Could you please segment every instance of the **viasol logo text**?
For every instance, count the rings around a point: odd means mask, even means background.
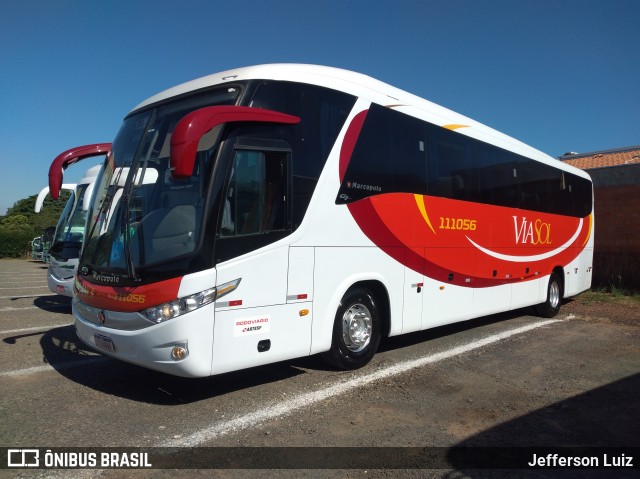
[[[516,244],[548,245],[552,244],[551,235],[551,224],[538,219],[530,221],[525,217],[520,218],[513,215],[515,239]]]

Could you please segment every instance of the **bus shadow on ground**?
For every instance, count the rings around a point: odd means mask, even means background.
[[[44,269],[44,270],[48,269],[49,266],[41,260],[38,260],[32,259],[27,261],[31,264],[37,265],[38,269]]]
[[[75,334],[75,328],[71,325],[50,330],[41,337],[43,361],[51,366],[63,376],[72,381],[105,393],[141,402],[163,405],[185,404],[264,384],[273,383],[313,371],[336,371],[317,355],[279,362],[205,378],[182,378],[144,368],[101,355],[84,345]],[[471,320],[416,333],[386,339],[381,345],[380,352],[393,350],[450,335],[466,330],[522,316],[527,311],[520,310]]]
[[[72,298],[70,297],[59,295],[44,295],[34,299],[33,304],[37,307],[48,312],[71,314],[72,310],[71,303],[72,305]]]
[[[268,383],[276,382],[305,373],[291,362],[283,362],[205,378],[182,378],[144,368],[101,355],[84,345],[76,335],[74,325],[50,329],[41,338],[43,361],[52,367],[61,375],[74,382],[104,393],[136,401],[160,405],[175,405],[195,402]]]
[[[514,319],[524,316],[531,315],[535,316],[533,308],[529,307],[495,314],[481,317],[422,330],[422,331],[385,338],[381,342],[378,352],[390,351],[417,344],[430,340],[445,337],[476,328]]]
[[[605,474],[603,454],[607,454],[609,459],[633,448],[638,452],[638,432],[640,428],[640,373],[630,376],[558,402],[495,426],[463,440],[448,451],[448,460],[458,475],[470,478],[491,477],[488,470],[511,464],[526,468],[526,462],[532,461],[534,452],[539,456],[545,456],[550,453],[562,456],[582,456],[599,458],[599,469],[581,468],[576,476],[577,468],[561,471],[557,468],[519,470],[517,477],[553,478],[560,477],[610,477],[625,478],[638,477],[638,468],[628,470],[620,469],[610,470],[611,476]]]

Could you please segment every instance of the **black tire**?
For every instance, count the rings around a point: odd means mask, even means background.
[[[547,318],[552,318],[556,316],[560,310],[562,295],[562,286],[560,278],[557,273],[552,273],[550,276],[547,291],[546,301],[536,306],[536,312],[539,316]]]
[[[368,289],[362,288],[357,288],[347,292],[340,303],[336,315],[333,328],[331,349],[321,355],[325,361],[336,368],[344,370],[352,370],[360,368],[367,364],[372,358],[377,350],[381,339],[380,312],[374,297]]]

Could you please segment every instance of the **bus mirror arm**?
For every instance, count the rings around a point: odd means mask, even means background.
[[[70,165],[89,157],[105,155],[109,154],[111,147],[111,143],[100,143],[76,147],[65,151],[57,156],[53,161],[50,167],[49,174],[49,188],[52,199],[58,199],[60,191],[62,187],[63,175],[64,170]]]
[[[232,122],[261,122],[287,124],[296,124],[302,121],[298,117],[270,110],[240,106],[211,106],[196,110],[184,116],[177,124],[171,138],[170,155],[172,174],[173,178],[188,178],[192,176],[194,167],[198,144],[203,135],[217,126]]]

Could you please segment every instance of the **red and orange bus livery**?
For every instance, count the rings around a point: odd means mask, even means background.
[[[96,180],[75,287],[73,308],[78,335],[86,344],[119,359],[172,374],[192,377],[205,376],[317,353],[339,368],[352,369],[367,364],[383,338],[534,304],[542,316],[556,315],[563,299],[590,288],[594,226],[592,185],[589,175],[471,119],[366,76],[333,68],[308,65],[264,65],[223,72],[180,85],[146,100],[127,115]]]

